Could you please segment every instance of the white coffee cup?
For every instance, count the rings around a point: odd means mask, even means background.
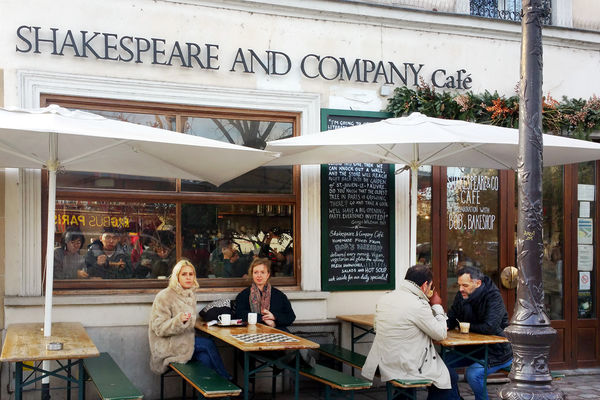
[[[249,322],[247,323],[252,325],[257,323],[257,313],[248,313],[247,320]]]
[[[222,325],[230,325],[231,323],[231,314],[222,314],[218,316],[218,322]]]
[[[460,322],[460,333],[469,333],[470,325],[470,323],[468,322]]]

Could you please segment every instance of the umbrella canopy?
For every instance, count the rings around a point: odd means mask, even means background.
[[[49,173],[48,228],[46,260],[46,290],[44,334],[48,337],[51,333],[51,310],[52,304],[54,220],[56,180],[56,170],[85,171],[186,179],[207,181],[219,185],[277,158],[277,154],[213,140],[105,118],[94,114],[77,110],[73,111],[54,105],[45,108],[33,110],[13,109],[0,109],[0,168],[24,168],[47,169]]]
[[[274,165],[305,164],[327,164],[357,162],[399,164],[415,167],[423,165],[450,166],[464,166],[499,169],[516,169],[518,165],[518,130],[457,120],[450,120],[428,117],[417,112],[405,117],[388,119],[377,122],[344,128],[323,132],[268,142],[266,150],[281,152],[281,156],[269,164]],[[544,134],[543,145],[544,166],[582,162],[600,158],[600,145],[596,143]]]
[[[457,120],[450,120],[428,117],[419,113],[412,113],[410,116],[383,120],[377,122],[268,142],[266,150],[281,152],[281,156],[270,163],[274,165],[305,164],[327,164],[361,162],[366,163],[403,164],[412,170],[411,189],[411,265],[415,264],[416,250],[416,225],[417,181],[418,167],[422,165],[457,166],[502,169],[518,169],[519,133],[517,129],[506,128]],[[543,161],[546,166],[574,163],[600,159],[600,144],[551,135],[543,135]]]

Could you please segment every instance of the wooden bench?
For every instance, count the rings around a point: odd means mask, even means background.
[[[397,379],[390,381],[386,382],[387,400],[392,400],[401,395],[413,400],[417,400],[416,389],[421,388],[425,388],[432,385],[433,381],[428,379],[412,380],[405,380]]]
[[[325,385],[325,399],[329,400],[331,396],[331,390],[335,389],[345,394],[349,394],[352,399],[354,391],[371,388],[372,384],[369,380],[354,377],[345,373],[317,364],[313,367],[308,366],[300,368],[300,374],[304,376],[322,383]]]
[[[98,357],[83,359],[83,364],[87,375],[93,382],[101,398],[105,400],[119,400],[142,399],[143,395],[130,381],[110,355],[109,353],[104,352]]]
[[[241,389],[231,382],[221,376],[211,368],[204,365],[198,361],[191,361],[187,363],[173,363],[169,364],[170,369],[179,375],[184,381],[189,383],[194,389],[198,391],[202,398],[221,398],[225,397],[236,396],[241,393]],[[161,400],[164,399],[164,380],[165,374],[161,374]]]
[[[317,350],[323,354],[361,370],[366,360],[366,356],[362,354],[354,352],[348,349],[332,344],[322,344]],[[433,383],[431,380],[418,380],[414,381],[404,380],[393,380],[395,381],[386,382],[386,388],[388,395],[387,399],[392,399],[402,393],[410,398],[416,399],[415,389],[420,388],[425,388]]]

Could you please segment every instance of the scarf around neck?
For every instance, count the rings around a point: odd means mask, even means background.
[[[252,312],[256,313],[261,314],[263,309],[270,310],[271,290],[271,286],[268,282],[265,285],[262,292],[260,290],[254,282],[253,282],[250,289],[250,294],[249,298],[250,302],[250,308]]]

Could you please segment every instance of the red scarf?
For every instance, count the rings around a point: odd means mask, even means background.
[[[268,283],[265,284],[262,293],[255,283],[252,283],[249,299],[250,303],[250,308],[252,312],[256,313],[261,314],[263,309],[270,310],[271,289],[271,285]]]

